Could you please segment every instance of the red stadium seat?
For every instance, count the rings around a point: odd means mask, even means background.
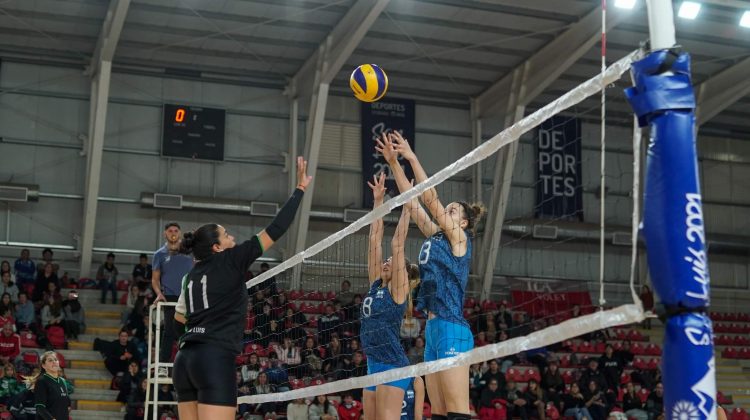
[[[575,380],[575,378],[572,371],[568,370],[564,372],[563,371],[562,376],[563,380],[565,384],[572,384]]]
[[[721,353],[723,358],[730,359],[736,359],[738,358],[738,354],[736,349],[732,347],[727,347]]]
[[[243,353],[248,354],[255,353],[260,357],[267,357],[268,354],[265,348],[264,349],[261,345],[254,343],[250,343],[245,346]]]
[[[645,404],[647,400],[650,393],[650,391],[649,390],[645,388],[641,388],[638,392],[638,396],[641,401]]]
[[[315,379],[310,382],[310,386],[313,386],[325,384],[325,381],[322,379]]]
[[[592,344],[588,341],[583,341],[585,342],[582,342],[578,349],[578,352],[583,353],[592,353],[596,352],[593,350],[595,350]]]
[[[750,418],[744,408],[738,406],[733,409],[730,414],[728,420],[749,420]]]
[[[649,344],[645,352],[649,355],[656,356],[660,356],[662,352],[660,347],[654,343]]]
[[[304,295],[304,292],[300,290],[290,290],[289,293],[288,297],[290,301],[294,301],[301,300]]]
[[[511,381],[511,380],[517,382],[522,382],[524,381],[524,377],[522,372],[515,368],[510,368],[506,373],[506,380]]]
[[[625,388],[624,387],[620,387],[619,386],[618,391],[616,402],[620,403],[624,402],[623,401],[625,390]]]
[[[335,291],[329,291],[326,295],[326,300],[329,301],[333,301],[335,300],[337,296]]]
[[[568,354],[564,354],[560,359],[560,367],[565,368],[566,368],[570,367],[571,363],[571,356]]]
[[[631,352],[635,355],[644,355],[645,353],[645,349],[642,344],[638,343],[634,343],[631,347]]]
[[[464,302],[464,308],[471,309],[475,306],[476,302],[476,299],[469,297],[471,298],[466,298]]]
[[[487,311],[498,310],[497,305],[495,302],[488,300],[484,300],[481,305],[483,311]]]
[[[620,377],[620,384],[623,385],[628,384],[626,383],[631,382],[631,377],[628,373],[624,372],[623,372]]]
[[[66,369],[66,364],[64,356],[59,352],[56,352],[56,355],[59,362],[59,366],[64,369],[65,367]]]
[[[739,358],[742,359],[750,359],[750,350],[748,347],[744,347],[739,350]]]
[[[625,330],[621,329],[616,329],[615,332],[616,338],[619,340],[626,340],[627,338],[627,333]]]
[[[540,373],[537,369],[531,368],[527,370],[526,375],[527,380],[531,380],[532,379],[539,383],[541,382],[541,375]]]
[[[293,390],[298,389],[306,387],[305,386],[304,382],[300,379],[294,378],[296,379],[291,379],[289,382]]]
[[[659,367],[659,360],[655,357],[648,361],[647,365],[647,369],[650,370],[657,370]]]
[[[598,342],[595,347],[595,351],[598,353],[604,353],[606,348],[606,344],[603,342]]]
[[[241,366],[247,363],[247,355],[243,353],[237,356],[236,357],[235,362],[236,366]]]
[[[647,362],[643,359],[639,357],[634,360],[633,364],[634,368],[635,368],[639,370],[644,370],[648,369],[648,367]]]

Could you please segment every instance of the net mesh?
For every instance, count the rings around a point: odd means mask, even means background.
[[[511,361],[504,369],[524,381],[539,376],[534,359],[556,357],[557,350],[585,354],[601,354],[603,345],[595,341],[600,330],[641,321],[644,315],[632,288],[634,220],[638,219],[631,196],[638,177],[637,147],[630,145],[630,114],[613,114],[613,121],[621,123],[618,135],[606,155],[608,192],[602,198],[598,192],[599,144],[599,103],[591,97],[608,85],[608,108],[624,102],[618,82],[638,53],[631,53],[600,74],[563,94],[480,145],[465,156],[405,192],[388,191],[393,197],[339,232],[326,237],[310,238],[316,244],[247,282],[252,301],[248,309],[244,353],[237,358],[240,407],[352,391],[359,400],[361,388],[494,359]],[[373,367],[377,355],[387,354],[391,341],[384,336],[382,345],[373,345],[374,339],[362,330],[362,317],[371,314],[367,294],[372,278],[391,277],[390,295],[419,297],[414,305],[436,297],[436,289],[408,280],[405,257],[415,263],[430,257],[423,242],[433,223],[422,219],[421,226],[411,225],[403,245],[395,238],[402,206],[410,206],[422,195],[419,207],[429,212],[429,203],[422,194],[434,187],[443,205],[460,200],[492,201],[497,196],[505,210],[501,240],[493,245],[484,223],[476,236],[468,235],[473,251],[472,268],[478,268],[483,248],[496,255],[490,288],[483,288],[484,273],[471,270],[462,315],[472,332],[462,337],[458,328],[452,335],[457,356],[424,363],[425,312],[410,309],[405,320],[399,319],[398,341],[408,361],[407,366],[367,375],[368,362]],[[557,125],[565,125],[571,120],[580,121],[580,133],[565,133],[554,141],[561,149],[581,141],[580,170],[585,174],[580,185],[550,176],[542,168],[568,164],[538,153]],[[496,151],[518,141],[513,176],[502,181],[512,183],[508,197],[496,195],[499,187],[487,182],[478,198],[456,180],[481,161],[483,179],[491,179],[496,167],[503,164]],[[535,191],[547,188],[574,195],[582,189],[583,207],[548,215],[548,203],[535,197]],[[608,251],[604,263],[607,307],[599,307],[599,202],[605,200]],[[611,330],[612,339],[639,339],[638,335],[628,330]],[[371,253],[371,233],[381,236],[382,255]],[[376,266],[368,266],[368,258],[379,257]],[[463,345],[474,346],[472,351],[460,352]],[[387,267],[380,262],[394,254]],[[362,339],[371,343],[363,352]],[[530,366],[513,372],[513,366]],[[460,250],[469,243],[458,241]],[[543,353],[532,350],[548,346]]]

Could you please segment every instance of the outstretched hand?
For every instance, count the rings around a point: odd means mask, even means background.
[[[416,157],[408,142],[403,137],[399,132],[394,130],[389,134],[390,142],[394,150],[403,157],[408,160],[411,160]]]
[[[395,149],[390,136],[383,132],[380,138],[375,138],[376,145],[375,150],[382,154],[387,163],[392,164],[396,164],[398,159],[398,153]]]
[[[306,189],[313,177],[306,174],[307,165],[307,161],[301,156],[297,156],[297,171],[298,187],[302,187],[302,189]]]
[[[373,175],[373,183],[368,181],[368,186],[372,189],[374,201],[382,203],[384,199],[385,194],[386,190],[385,183],[385,173],[381,171],[379,175]]]

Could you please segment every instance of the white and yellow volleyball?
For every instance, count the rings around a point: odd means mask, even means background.
[[[358,100],[365,102],[374,102],[380,100],[386,93],[388,86],[388,78],[384,71],[378,66],[374,64],[364,64],[357,67],[352,73],[350,77],[350,87]]]

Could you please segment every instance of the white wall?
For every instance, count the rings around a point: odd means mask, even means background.
[[[117,73],[113,74],[99,196],[135,202],[142,192],[164,192],[235,199],[283,202],[288,194],[288,175],[283,172],[282,154],[289,149],[288,102],[282,91]],[[0,181],[37,184],[44,194],[79,196],[84,195],[85,157],[81,156],[81,134],[88,132],[88,80],[79,70],[3,61],[0,71],[0,138]],[[700,147],[706,218],[708,232],[750,236],[750,141],[712,139],[701,140]],[[153,251],[158,245],[162,222],[175,219],[189,228],[213,220],[228,225],[240,238],[249,236],[269,223],[267,218],[187,211],[173,212],[142,208],[136,203],[100,201],[94,247]],[[226,162],[214,163],[164,159],[159,156],[163,103],[186,103],[227,109]],[[598,245],[521,241],[505,236],[495,271],[502,275],[570,278],[594,281],[598,276]],[[80,233],[82,199],[43,196],[38,203],[9,203],[7,209],[0,225],[0,240],[74,246]],[[417,103],[417,153],[430,174],[457,160],[471,149],[469,111]],[[609,195],[606,202],[607,224],[629,226],[632,205],[628,195],[632,181],[631,130],[610,126],[607,141],[613,151],[607,155]],[[329,168],[318,172],[314,207],[360,206],[362,194],[361,175],[354,169],[339,171]],[[533,216],[535,175],[533,145],[528,135],[520,145],[507,212],[508,220]],[[583,159],[584,213],[586,222],[599,223],[599,201],[592,192],[599,184],[599,127],[584,123]],[[724,256],[711,259],[714,285],[748,289],[748,258]],[[333,96],[328,103],[327,122],[334,124],[359,124],[359,108],[353,98]],[[626,248],[607,247],[607,280],[625,282],[629,261]],[[453,180],[440,186],[439,193],[443,200],[472,199],[470,184]],[[309,244],[342,227],[341,223],[312,223]],[[495,158],[483,162],[485,201],[489,195]],[[497,121],[487,121],[485,137],[493,136]],[[346,252],[346,258],[364,257],[364,252]],[[459,175],[470,180],[470,172]],[[299,123],[302,137],[305,124]],[[417,249],[417,239],[410,248]]]

